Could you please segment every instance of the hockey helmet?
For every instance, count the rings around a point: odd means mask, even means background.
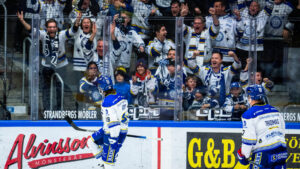
[[[108,76],[103,75],[99,77],[98,82],[99,85],[102,90],[105,91],[112,89],[113,89],[113,84],[111,78]]]
[[[264,90],[262,86],[257,84],[253,84],[255,85],[250,85],[246,90],[248,95],[248,97],[249,95],[252,100],[263,100],[265,96],[265,94]]]

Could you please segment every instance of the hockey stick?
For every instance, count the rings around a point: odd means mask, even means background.
[[[78,127],[69,116],[65,116],[65,119],[68,123],[69,124],[76,130],[81,131],[91,132],[95,132],[98,130],[91,130]],[[136,138],[145,139],[150,139],[160,141],[164,140],[161,138],[151,138],[144,136],[135,135],[127,134],[128,137]]]

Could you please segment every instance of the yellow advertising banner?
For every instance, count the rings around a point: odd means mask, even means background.
[[[231,168],[238,169],[245,169],[249,168],[249,165],[243,166],[245,165],[240,164],[236,156],[237,151],[241,145],[241,133],[206,133],[188,132],[187,135],[187,169],[215,168],[222,169],[227,169]],[[300,135],[293,134],[287,134],[286,138],[289,155],[287,162],[287,169],[300,169]]]

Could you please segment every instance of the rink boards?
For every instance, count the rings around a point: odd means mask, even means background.
[[[241,143],[241,122],[209,122],[205,121],[197,122],[145,121],[130,121],[129,134],[140,135],[146,136],[152,138],[163,138],[163,141],[158,141],[154,139],[146,139],[148,140],[127,137],[117,159],[115,169],[181,169],[204,168],[243,168],[238,163],[235,154]],[[86,144],[87,139],[91,133],[85,132],[77,131],[72,128],[64,121],[0,121],[0,146],[1,150],[0,159],[0,169],[29,169],[33,168],[52,169],[89,169],[96,168],[96,161],[92,156],[89,151]],[[289,153],[288,164],[287,168],[300,169],[300,124],[296,123],[287,123],[287,128],[286,137]],[[79,127],[97,130],[102,125],[102,121],[74,121]]]

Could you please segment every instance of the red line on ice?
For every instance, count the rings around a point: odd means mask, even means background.
[[[157,161],[158,167],[158,169],[161,169],[161,142],[162,141],[158,140],[158,161],[157,159],[158,163]],[[161,129],[162,128],[158,127],[158,137],[160,140],[161,136]]]

